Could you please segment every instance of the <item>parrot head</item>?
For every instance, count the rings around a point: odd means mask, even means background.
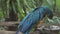
[[[48,8],[47,8],[45,13],[49,19],[52,19],[53,17],[53,12]]]
[[[45,6],[41,6],[44,8],[44,12],[43,17],[47,16],[50,20],[51,19],[53,18],[53,14],[52,10]]]

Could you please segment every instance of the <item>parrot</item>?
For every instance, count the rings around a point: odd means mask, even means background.
[[[41,6],[34,9],[34,10],[26,15],[19,24],[18,27],[18,29],[16,33],[17,34],[20,32],[23,34],[29,34],[29,33],[31,29],[32,28],[36,26],[37,27],[36,23],[37,24],[38,23],[39,25],[38,21],[41,20],[46,16],[50,19],[54,18],[53,17],[53,13],[51,9],[46,6]]]

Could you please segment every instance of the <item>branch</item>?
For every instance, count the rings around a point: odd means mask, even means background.
[[[0,31],[0,34],[15,34],[17,32],[15,31]],[[19,34],[22,34],[20,31]]]
[[[0,26],[12,26],[19,23],[20,22],[0,22]]]

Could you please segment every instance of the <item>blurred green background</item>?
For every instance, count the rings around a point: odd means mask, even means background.
[[[0,0],[0,21],[19,21],[23,19],[29,12],[33,12],[31,11],[33,10],[37,7],[41,7],[39,6],[44,5],[50,7],[53,11],[53,13],[56,13],[55,16],[59,15],[57,16],[60,16],[60,1],[59,3],[60,0],[47,0],[49,1],[45,0]],[[49,2],[50,2],[50,3],[49,4]],[[55,9],[55,7],[56,7],[56,8]],[[57,14],[57,15],[56,15],[56,14]]]
[[[40,7],[42,5],[50,7],[54,14],[54,18],[51,20],[50,20],[46,18],[44,21],[47,23],[55,24],[58,23],[60,24],[60,0],[47,0],[49,1],[45,0],[0,0],[0,22],[13,21],[20,21],[29,13],[33,11],[36,7]],[[0,25],[0,30],[7,28],[5,27],[1,27]]]

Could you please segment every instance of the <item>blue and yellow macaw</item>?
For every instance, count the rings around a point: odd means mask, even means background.
[[[18,34],[19,31],[23,33],[24,34],[29,34],[29,32],[31,29],[32,28],[36,26],[37,28],[37,24],[38,26],[40,22],[37,22],[41,20],[46,16],[51,19],[52,19],[53,15],[52,10],[51,12],[51,8],[50,10],[49,8],[45,6],[40,6],[42,7],[35,8],[31,13],[27,14],[25,18],[19,23],[18,27],[18,31],[15,33]],[[35,29],[36,29],[36,28],[35,27]]]

